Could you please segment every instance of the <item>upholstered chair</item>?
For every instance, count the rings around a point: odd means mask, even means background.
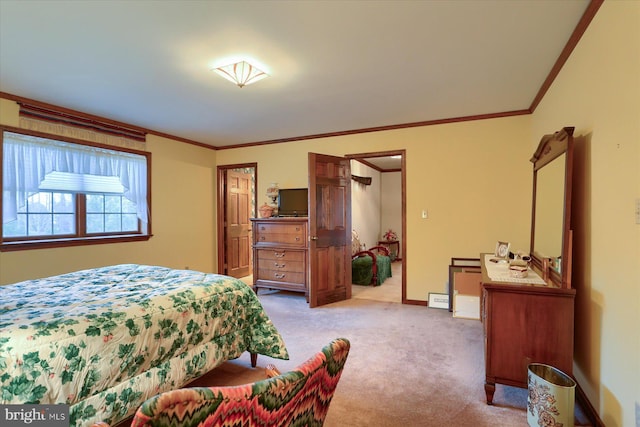
[[[135,415],[131,427],[186,426],[241,426],[245,427],[308,426],[322,426],[350,350],[350,342],[343,338],[337,338],[327,345],[319,352],[294,370],[253,383],[236,386],[183,388],[159,394],[143,403]]]

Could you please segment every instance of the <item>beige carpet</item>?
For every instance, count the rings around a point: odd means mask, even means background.
[[[251,368],[248,352],[235,360],[227,362],[190,385],[199,386],[237,385],[264,379],[266,365],[273,362],[282,372],[295,368],[336,337],[345,337],[351,341],[351,350],[325,422],[325,427],[341,427],[454,426],[458,427],[527,426],[527,390],[497,385],[492,407],[486,404],[484,389],[484,363],[482,326],[480,321],[454,318],[448,310],[401,304],[399,292],[386,281],[384,286],[372,288],[354,286],[354,299],[310,309],[302,294],[277,291],[261,291],[259,297],[267,313],[285,340],[291,358],[287,362],[259,355],[257,368]],[[577,407],[576,426],[591,426]],[[401,277],[394,272],[394,281]]]
[[[493,407],[486,404],[484,389],[484,364],[482,326],[478,320],[454,319],[447,310],[357,298],[317,308],[310,309],[301,294],[266,290],[259,297],[265,309],[285,340],[291,359],[285,362],[260,355],[257,368],[251,368],[248,353],[236,360],[228,362],[197,381],[194,385],[233,385],[265,379],[264,368],[272,362],[282,371],[292,369],[311,356],[334,338],[345,337],[351,341],[352,348],[325,423],[326,427],[467,426],[527,426],[526,416],[527,390],[497,385]],[[576,425],[589,425],[579,410]]]

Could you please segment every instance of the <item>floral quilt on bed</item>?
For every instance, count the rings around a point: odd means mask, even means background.
[[[100,420],[113,424],[132,414],[143,401],[157,393],[182,386],[228,360],[238,357],[245,351],[288,360],[288,354],[282,338],[264,311],[254,292],[243,282],[226,276],[152,266],[127,264],[87,270],[0,287],[0,404],[33,403],[70,404],[71,425],[84,426]]]

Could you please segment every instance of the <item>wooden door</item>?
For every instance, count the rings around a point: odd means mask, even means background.
[[[252,175],[231,170],[227,170],[225,233],[226,255],[226,275],[238,278],[247,276],[251,274],[251,225],[249,219],[251,215],[251,189]]]
[[[350,165],[349,159],[313,153],[309,153],[309,264],[310,268],[309,285],[310,294],[309,299],[310,307],[315,307],[351,298],[351,198]]]

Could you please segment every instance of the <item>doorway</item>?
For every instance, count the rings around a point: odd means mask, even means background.
[[[218,184],[217,195],[217,208],[218,258],[218,273],[242,279],[251,276],[253,272],[251,218],[255,217],[256,211],[256,185],[257,163],[218,166],[217,171]]]
[[[392,262],[392,277],[384,282],[381,286],[373,287],[367,287],[353,286],[354,297],[370,299],[408,303],[406,295],[406,267],[408,258],[406,251],[406,177],[405,169],[406,157],[406,150],[389,151],[352,154],[345,156],[360,165],[352,165],[352,174],[358,176],[358,170],[371,172],[380,178],[379,186],[380,195],[367,196],[365,187],[360,186],[360,200],[358,200],[358,177],[354,178],[354,189],[352,193],[352,226],[359,236],[369,247],[378,245],[379,240],[385,240],[382,235],[390,229],[398,236],[399,244],[399,251],[396,261]],[[369,228],[373,223],[375,230],[358,230],[359,227]],[[401,288],[392,289],[394,285]],[[390,285],[385,288],[384,283]]]

